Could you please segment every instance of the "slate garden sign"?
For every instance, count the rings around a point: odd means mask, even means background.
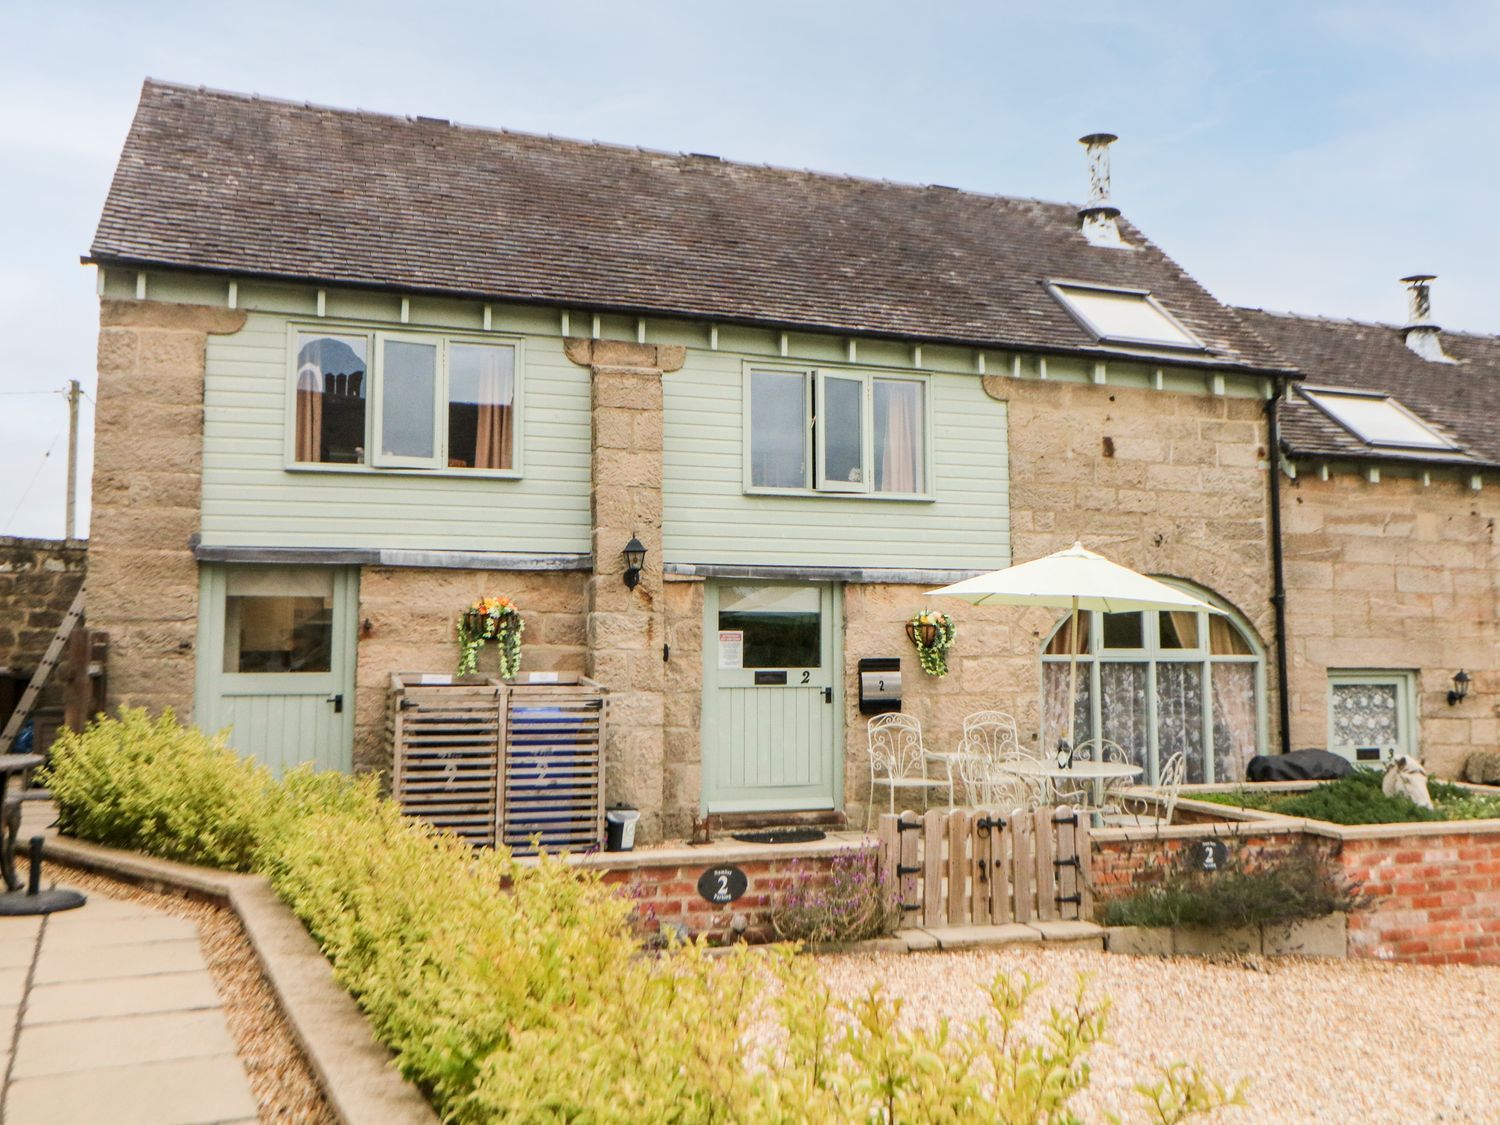
[[[697,885],[698,892],[702,898],[711,903],[722,905],[737,901],[745,892],[748,885],[748,878],[743,870],[733,865],[725,865],[706,869],[700,876]]]
[[[1217,872],[1224,870],[1228,860],[1228,849],[1222,841],[1217,839],[1199,841],[1194,847],[1193,857],[1196,867],[1205,872]]]

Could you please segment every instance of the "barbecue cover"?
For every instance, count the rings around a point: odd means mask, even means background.
[[[1322,749],[1302,749],[1282,755],[1266,755],[1253,757],[1246,766],[1246,778],[1252,782],[1275,781],[1330,780],[1349,775],[1354,769],[1347,759]]]

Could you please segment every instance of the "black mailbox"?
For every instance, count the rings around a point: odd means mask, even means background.
[[[859,709],[862,714],[875,714],[901,710],[901,675],[899,658],[863,658],[858,661],[859,681]]]

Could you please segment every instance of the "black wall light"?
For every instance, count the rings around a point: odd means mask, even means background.
[[[646,555],[646,547],[633,535],[622,552],[625,560],[626,566],[623,576],[625,587],[634,590],[639,583]]]
[[[1447,702],[1451,706],[1463,701],[1467,695],[1471,677],[1461,668],[1453,677],[1452,682],[1453,686],[1447,696]]]

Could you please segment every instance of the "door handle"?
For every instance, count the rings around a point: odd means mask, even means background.
[[[826,704],[832,704],[833,692],[831,686],[825,686],[822,690],[823,700]]]
[[[327,697],[326,701],[333,704],[335,714],[341,714],[343,710],[343,704],[344,698],[342,693],[334,693]]]

